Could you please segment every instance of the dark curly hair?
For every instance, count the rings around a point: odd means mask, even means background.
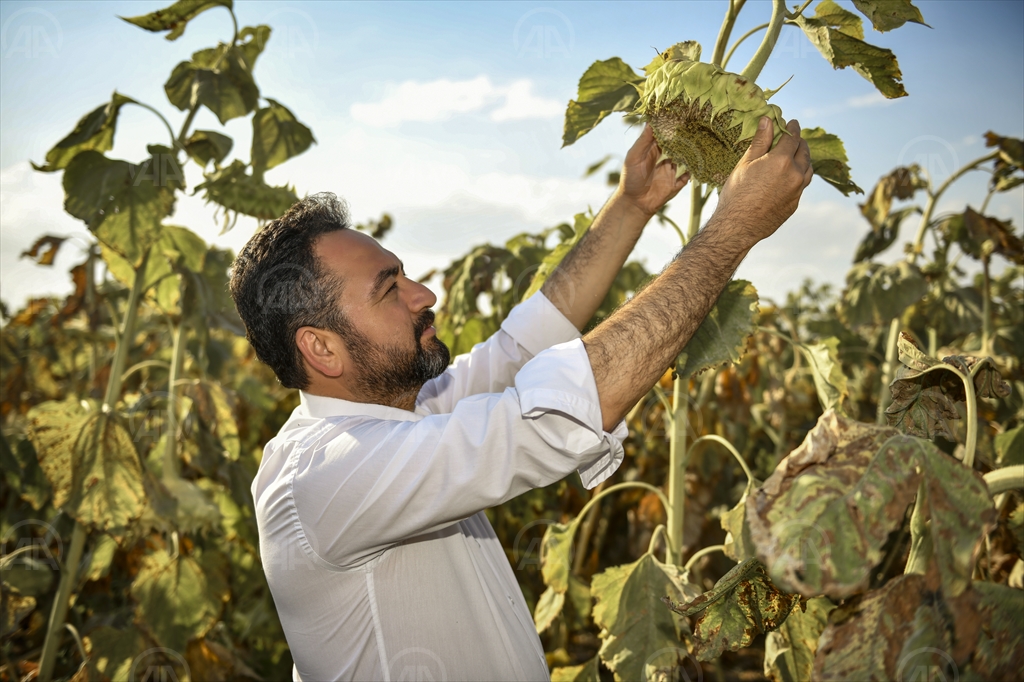
[[[337,304],[343,283],[324,268],[313,250],[320,235],[351,228],[348,207],[332,193],[318,193],[297,202],[282,216],[263,227],[248,242],[234,261],[229,287],[237,310],[246,328],[246,336],[260,360],[272,368],[282,385],[289,388],[306,389],[310,383],[295,339],[296,331],[304,325],[329,330],[347,338],[352,328]]]

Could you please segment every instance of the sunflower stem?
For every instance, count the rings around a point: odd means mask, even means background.
[[[775,46],[781,29],[787,14],[784,0],[773,0],[772,14],[769,25],[761,44],[741,74],[744,78],[752,82],[756,81],[773,50]]]

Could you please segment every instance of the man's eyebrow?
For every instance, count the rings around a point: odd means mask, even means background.
[[[404,269],[404,265],[400,260],[398,265],[382,269],[376,276],[370,294],[370,299],[375,298],[378,294],[380,289],[388,279],[395,277]]]

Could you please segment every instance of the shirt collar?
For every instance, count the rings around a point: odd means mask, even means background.
[[[340,416],[368,416],[379,419],[395,421],[417,421],[423,418],[420,414],[384,405],[354,402],[341,399],[315,395],[300,390],[300,405],[309,416],[315,418],[324,418]]]

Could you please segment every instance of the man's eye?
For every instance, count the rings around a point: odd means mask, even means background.
[[[386,293],[390,293],[397,290],[398,286],[396,281],[388,290]]]

